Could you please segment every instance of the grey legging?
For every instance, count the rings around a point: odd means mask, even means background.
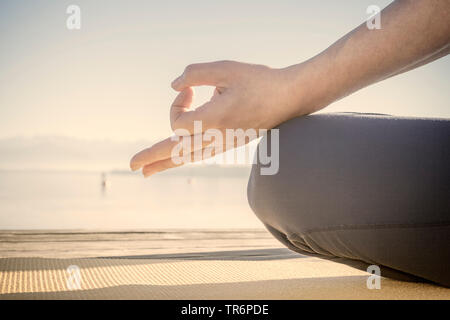
[[[300,253],[329,259],[363,269],[374,264],[380,267],[382,276],[411,281],[430,281],[450,287],[450,120],[436,119],[404,118],[380,115],[342,113],[313,115],[290,120],[279,127],[279,172],[274,175],[261,175],[259,163],[253,166],[248,188],[249,203],[256,214],[272,234],[289,248]]]

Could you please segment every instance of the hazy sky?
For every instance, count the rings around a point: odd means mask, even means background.
[[[58,135],[92,139],[130,140],[145,139],[155,140],[170,134],[169,107],[175,95],[169,84],[189,63],[227,59],[266,64],[275,67],[282,67],[300,62],[318,53],[367,18],[366,9],[370,3],[385,7],[391,1],[357,0],[302,1],[298,0],[256,1],[233,0],[223,1],[120,1],[104,0],[88,1],[0,0],[0,138],[16,136]],[[353,111],[389,113],[403,115],[434,116],[450,117],[449,83],[450,59],[447,57],[430,65],[366,89],[329,107],[327,111]],[[81,7],[81,30],[69,31],[66,27],[66,9],[71,3]],[[199,102],[204,101],[209,90],[200,89]]]

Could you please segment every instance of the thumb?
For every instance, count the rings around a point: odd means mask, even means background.
[[[172,126],[172,129],[174,129],[174,125],[178,120],[183,113],[188,112],[191,107],[193,99],[194,93],[192,88],[190,87],[186,87],[188,88],[183,89],[177,96],[171,106],[170,111],[170,122]]]
[[[191,109],[193,98],[193,90],[190,86],[181,91],[175,99],[170,110],[170,119],[172,130],[174,131],[178,130],[179,134],[177,135],[186,135],[181,133],[181,129],[190,134],[199,134],[200,132],[196,132],[195,122],[200,121],[202,132],[208,129],[218,126],[217,122],[224,110],[225,105],[228,100],[223,97],[217,97],[195,109]]]

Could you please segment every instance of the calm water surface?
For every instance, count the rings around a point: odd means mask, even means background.
[[[246,198],[246,191],[248,174],[241,174],[216,176],[180,175],[156,175],[148,179],[143,179],[140,175],[112,173],[106,175],[106,187],[102,187],[101,173],[57,172],[36,172],[0,171],[0,229],[153,229],[176,228],[262,228],[261,224],[249,207]]]

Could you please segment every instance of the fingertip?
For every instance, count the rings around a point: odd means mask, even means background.
[[[136,162],[136,158],[137,154],[133,156],[130,161],[129,166],[130,168],[133,172],[139,169],[140,167],[137,161]]]
[[[186,99],[188,97],[192,99],[194,94],[194,89],[191,87],[184,87],[181,91],[181,92]]]
[[[136,164],[132,161],[131,160],[129,166],[131,170],[132,172],[133,170],[133,172],[137,170],[138,168]]]
[[[177,114],[184,111],[181,109],[188,109],[190,108],[193,101],[194,93],[193,89],[191,87],[187,87],[180,91],[173,102],[172,106],[171,115],[173,111]],[[171,117],[173,116],[172,114]]]
[[[182,91],[183,88],[181,87],[182,81],[182,76],[180,76],[174,80],[171,84],[171,86],[174,90],[178,91]]]
[[[147,178],[151,176],[153,174],[147,173],[143,173],[145,172],[142,173],[144,178]]]
[[[144,178],[148,178],[149,177],[155,173],[156,173],[155,171],[151,170],[145,170],[145,167],[142,171],[142,173],[144,177]]]

